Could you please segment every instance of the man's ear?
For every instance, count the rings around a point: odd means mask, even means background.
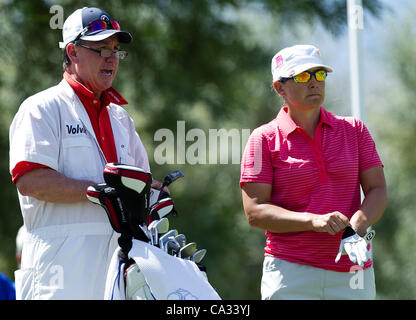
[[[70,43],[66,46],[66,50],[68,58],[70,59],[72,63],[77,62],[78,62],[78,58],[74,43]]]
[[[273,84],[274,87],[276,91],[279,95],[283,97],[285,93],[283,86],[283,84],[281,82],[277,81],[276,80]]]

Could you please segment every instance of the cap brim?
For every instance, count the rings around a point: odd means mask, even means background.
[[[326,65],[313,63],[309,63],[302,65],[298,66],[294,69],[295,73],[290,76],[294,76],[307,70],[314,68],[323,68],[328,72],[333,72],[333,69],[330,67]]]
[[[119,42],[128,44],[132,41],[132,37],[130,33],[125,31],[117,30],[105,30],[97,32],[94,34],[85,35],[81,37],[80,38],[80,39],[88,41],[100,41],[112,36],[112,35],[116,34],[118,37]]]

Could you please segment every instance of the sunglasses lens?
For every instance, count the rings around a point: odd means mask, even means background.
[[[103,48],[102,50],[101,48],[101,54],[99,54],[103,57],[107,58],[112,56],[113,52],[112,50]]]
[[[114,53],[119,60],[123,60],[127,57],[128,53],[125,51],[117,51],[115,52],[110,49],[106,49],[105,48],[101,49],[101,54],[100,52],[101,57],[107,58],[112,56]]]
[[[319,82],[325,81],[326,77],[327,74],[325,70],[321,70],[317,72],[316,72],[315,76],[317,81],[321,81]]]
[[[120,30],[120,26],[118,22],[114,20],[111,20],[110,22],[114,30]]]
[[[128,53],[125,51],[118,51],[117,54],[118,59],[120,60],[124,60],[127,56]]]
[[[105,30],[107,27],[107,23],[105,21],[101,20],[95,20],[97,21],[93,21],[90,25],[90,30],[92,31]]]
[[[303,72],[295,76],[294,77],[294,81],[298,83],[304,83],[308,82],[311,76],[308,72]]]

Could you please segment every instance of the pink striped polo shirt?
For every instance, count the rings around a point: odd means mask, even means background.
[[[301,128],[297,126],[287,113],[287,107],[282,107],[276,118],[254,130],[250,136],[244,151],[241,163],[240,187],[246,182],[267,183],[272,185],[271,203],[293,211],[323,214],[338,211],[350,218],[360,207],[360,188],[359,173],[369,168],[383,165],[378,155],[375,144],[368,130],[361,120],[350,117],[336,116],[321,107],[320,120],[313,139]],[[266,241],[265,254],[291,262],[299,263],[334,271],[349,272],[352,265],[347,255],[343,255],[337,265],[334,260],[338,252],[342,231],[333,236],[328,233],[311,231],[283,233],[274,233],[266,230]],[[372,266],[372,261],[368,261],[363,268]]]

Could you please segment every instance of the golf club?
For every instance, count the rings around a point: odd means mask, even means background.
[[[164,235],[160,237],[159,242],[159,247],[163,250],[165,250],[165,245],[169,239],[169,237],[174,237],[178,235],[178,230],[177,232],[176,228],[165,233]]]
[[[178,256],[179,258],[183,258],[184,259],[192,256],[196,249],[196,247],[197,247],[195,242],[192,242],[185,245],[185,246],[180,249]]]
[[[190,260],[196,262],[194,263],[199,263],[204,257],[206,254],[207,250],[206,249],[202,249],[194,252],[190,259]]]
[[[178,234],[175,238],[178,243],[179,243],[180,247],[184,247],[186,244],[186,238],[184,234]]]
[[[158,241],[160,233],[161,234],[163,234],[169,231],[169,221],[167,218],[163,218],[161,219],[152,221],[148,228],[151,233],[153,237],[153,245],[158,245]]]
[[[180,245],[179,244],[175,239],[175,237],[169,237],[169,238],[166,244],[165,245],[165,251],[169,254],[175,256],[177,255],[180,249]]]

